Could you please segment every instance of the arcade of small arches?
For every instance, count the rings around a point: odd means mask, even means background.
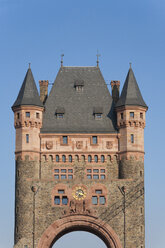
[[[45,162],[51,161],[52,162],[61,163],[65,163],[67,162],[72,163],[77,161],[78,162],[95,163],[100,163],[98,162],[104,163],[108,161],[114,162],[112,161],[118,159],[118,157],[115,153],[115,155],[71,155],[57,154],[53,155],[43,154],[42,157],[42,161]]]

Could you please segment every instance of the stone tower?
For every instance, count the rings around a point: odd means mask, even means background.
[[[69,67],[61,66],[48,96],[48,81],[40,80],[40,97],[30,68],[28,70],[17,98],[12,108],[15,118],[16,140],[15,156],[16,160],[15,217],[15,243],[14,248],[51,248],[58,238],[69,232],[76,230],[84,230],[94,233],[104,241],[108,248],[145,248],[144,227],[144,134],[146,105],[142,97],[132,69],[130,68],[120,96],[120,81],[111,81],[112,97],[107,87],[99,67]]]

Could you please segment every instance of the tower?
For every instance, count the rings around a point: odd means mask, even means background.
[[[97,235],[104,241],[108,248],[126,248],[145,247],[144,238],[144,138],[145,114],[147,107],[142,97],[133,72],[130,67],[121,95],[119,95],[120,81],[111,81],[112,91],[112,97],[107,87],[98,65],[93,67],[65,67],[62,63],[51,90],[48,96],[48,81],[40,80],[40,97],[30,68],[28,70],[17,98],[12,108],[14,112],[16,133],[16,173],[15,206],[15,248],[51,248],[57,239],[69,232],[76,230],[83,230],[91,232]]]

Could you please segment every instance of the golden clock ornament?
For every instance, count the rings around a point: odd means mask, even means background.
[[[80,186],[79,186],[74,189],[72,194],[75,199],[78,200],[83,200],[86,196],[86,189]]]

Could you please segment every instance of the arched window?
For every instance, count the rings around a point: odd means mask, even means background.
[[[72,162],[72,155],[69,155],[69,162]]]
[[[111,161],[111,156],[109,154],[107,157],[108,162],[109,161]]]
[[[56,162],[59,162],[59,155],[56,155]]]
[[[88,162],[91,163],[92,162],[92,158],[91,155],[88,155]]]
[[[75,159],[78,163],[79,161],[79,156],[77,155],[75,155]]]
[[[66,162],[66,156],[64,155],[62,155],[62,162]]]
[[[94,157],[94,160],[97,164],[98,160],[98,156],[96,154]]]
[[[101,155],[101,162],[104,163],[105,162],[105,158],[104,155]]]
[[[85,159],[85,155],[82,155],[81,158],[81,159],[84,163]]]
[[[53,161],[53,156],[51,155],[49,155],[49,160],[52,161]]]

